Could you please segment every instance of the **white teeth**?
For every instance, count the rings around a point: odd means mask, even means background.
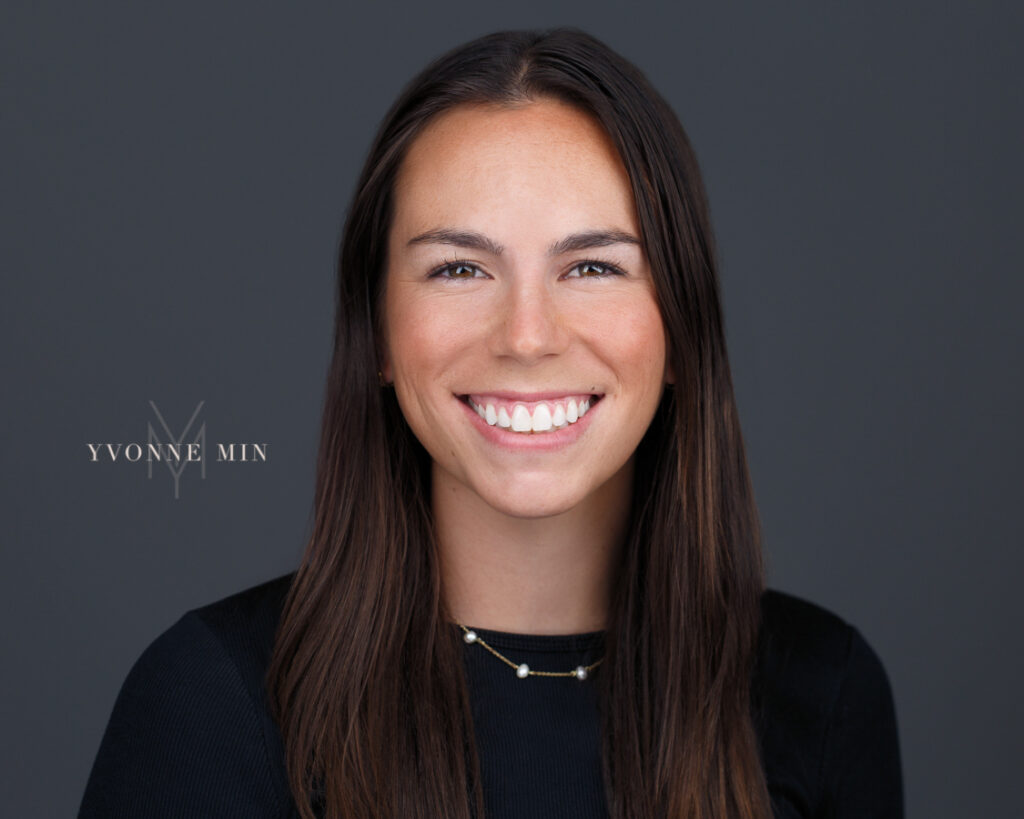
[[[517,404],[514,408],[511,420],[511,427],[514,432],[528,432],[532,431],[532,420],[529,412],[522,404]]]
[[[546,432],[552,428],[552,416],[546,404],[539,404],[534,411],[532,422],[532,430],[535,432]]]
[[[532,415],[529,409],[523,404],[515,404],[510,415],[505,406],[497,406],[493,403],[478,405],[470,399],[469,404],[487,424],[520,433],[542,433],[557,429],[561,429],[576,422],[588,412],[591,406],[590,398],[577,403],[576,398],[570,398],[564,404],[560,402],[554,403],[540,402],[535,405]]]

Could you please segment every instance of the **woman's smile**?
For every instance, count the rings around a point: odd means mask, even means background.
[[[487,424],[516,433],[546,433],[576,424],[599,399],[600,395],[577,393],[559,393],[553,396],[538,396],[521,394],[499,393],[469,394],[462,398]]]
[[[545,400],[527,400],[521,396],[517,398],[505,393],[499,393],[465,395],[459,398],[467,412],[469,424],[488,442],[511,451],[550,451],[575,443],[583,435],[594,415],[596,405],[603,396],[578,393],[565,394]]]

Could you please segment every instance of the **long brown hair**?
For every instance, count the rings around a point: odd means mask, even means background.
[[[334,346],[326,392],[318,460],[313,532],[286,600],[266,682],[284,742],[290,785],[302,816],[353,817],[483,817],[484,805],[459,637],[446,616],[431,518],[429,458],[406,424],[393,392],[378,385],[377,344],[395,175],[411,143],[431,118],[457,105],[481,103],[520,105],[542,97],[560,99],[596,116],[615,144],[628,173],[667,337],[669,362],[676,376],[638,449],[630,533],[619,569],[606,638],[606,662],[594,676],[600,692],[605,788],[612,819],[741,817],[763,819],[771,814],[749,702],[763,582],[757,521],[726,353],[715,258],[706,197],[693,150],[676,116],[639,70],[600,41],[575,28],[501,32],[478,38],[436,59],[409,84],[386,115],[370,150],[348,212],[340,250]]]

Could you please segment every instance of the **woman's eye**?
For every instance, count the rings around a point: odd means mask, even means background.
[[[430,278],[436,278],[458,280],[475,278],[478,273],[482,274],[477,267],[468,264],[460,263],[450,263],[439,268],[430,274]]]
[[[586,261],[578,264],[568,272],[566,278],[596,278],[614,275],[623,275],[623,272],[618,268],[609,264],[593,261]]]
[[[477,266],[465,263],[453,262],[439,267],[429,274],[429,278],[435,278],[449,280],[466,280],[476,278],[486,278],[486,274]],[[624,274],[622,270],[613,265],[601,262],[591,261],[577,263],[566,275],[566,278],[601,278]]]

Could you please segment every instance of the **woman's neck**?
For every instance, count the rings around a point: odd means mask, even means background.
[[[624,469],[578,505],[562,513],[542,518],[511,517],[493,508],[472,491],[435,467],[433,479],[433,507],[445,600],[450,617],[463,624],[500,631],[529,634],[573,634],[606,629],[614,574],[628,523],[632,490],[632,469]]]

